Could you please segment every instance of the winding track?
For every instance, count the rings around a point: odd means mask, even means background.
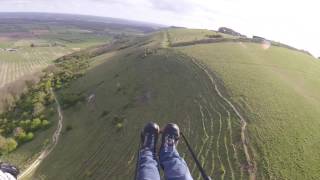
[[[26,177],[36,170],[36,169],[45,158],[50,154],[57,144],[59,140],[60,135],[62,130],[63,120],[63,116],[62,112],[61,107],[57,98],[53,90],[51,88],[51,93],[53,94],[57,108],[59,119],[57,128],[54,133],[52,137],[52,143],[49,145],[43,150],[38,158],[23,172],[18,176],[18,179],[22,179]]]
[[[247,122],[245,119],[232,103],[227,98],[223,96],[218,87],[214,79],[207,69],[206,69],[204,65],[200,64],[200,62],[198,62],[193,58],[191,58],[193,63],[205,72],[213,85],[215,90],[219,96],[220,97],[229,105],[236,114],[240,120],[241,124],[241,139],[245,155],[248,166],[249,179],[251,180],[255,180],[256,178],[256,164],[254,160],[251,156],[248,149],[245,133],[247,124]]]

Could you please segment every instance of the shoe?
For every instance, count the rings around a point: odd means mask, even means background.
[[[161,150],[164,150],[164,152],[172,152],[174,150],[178,143],[180,136],[180,131],[178,125],[173,123],[170,123],[166,125],[162,131],[162,137]]]
[[[158,124],[151,122],[150,122],[146,124],[141,134],[141,149],[147,149],[151,150],[155,155],[156,152],[156,147],[158,139],[158,136],[160,132],[160,129]]]
[[[9,173],[10,174],[16,178],[17,178],[17,177],[19,173],[19,169],[14,166],[10,165],[6,163],[0,163],[0,170],[5,173]]]

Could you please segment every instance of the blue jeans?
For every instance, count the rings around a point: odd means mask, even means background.
[[[160,150],[160,164],[164,171],[165,177],[166,180],[193,180],[187,165],[185,161],[179,155],[179,154],[175,148],[174,147],[173,151],[167,152],[163,149]],[[160,180],[159,168],[159,164],[155,156],[149,149],[142,149],[140,152],[140,157],[138,165],[138,180]]]

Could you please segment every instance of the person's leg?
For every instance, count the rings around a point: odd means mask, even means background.
[[[188,167],[186,163],[183,159],[178,153],[176,148],[180,134],[178,126],[174,124],[168,124],[164,129],[163,131],[161,148],[160,149],[160,164],[164,171],[165,176],[166,180],[193,180]]]
[[[159,167],[159,165],[156,156],[156,146],[158,138],[158,135],[160,130],[158,125],[154,123],[150,122],[151,123],[146,124],[141,134],[141,148],[139,152],[139,157],[137,171],[137,180],[160,180]]]
[[[138,165],[138,180],[160,180],[159,170],[158,167],[158,163],[156,159],[153,154],[153,152],[148,149],[141,149],[140,152],[140,157]]]

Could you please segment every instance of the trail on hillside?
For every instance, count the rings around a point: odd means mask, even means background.
[[[63,116],[60,104],[53,90],[51,88],[51,93],[53,94],[57,108],[57,110],[59,117],[57,129],[55,131],[52,137],[52,143],[49,145],[43,150],[38,158],[23,172],[18,176],[18,179],[22,179],[26,177],[35,170],[46,157],[50,154],[57,144],[59,140],[60,135],[62,130],[63,118]]]
[[[191,58],[193,63],[205,72],[214,87],[215,90],[219,96],[220,97],[229,105],[236,114],[240,120],[241,124],[241,139],[245,154],[247,163],[249,167],[248,166],[249,179],[251,180],[255,180],[256,178],[256,164],[254,160],[251,156],[248,149],[245,133],[246,132],[247,122],[245,119],[233,104],[232,102],[228,100],[225,96],[223,96],[218,87],[214,79],[207,69],[206,69],[204,65],[200,64],[200,62],[199,62],[193,58]]]

